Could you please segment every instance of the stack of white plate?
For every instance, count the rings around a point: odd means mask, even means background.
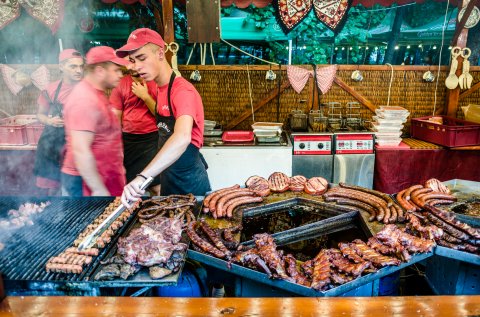
[[[282,131],[282,123],[262,122],[258,122],[252,125],[253,132],[258,142],[279,142],[281,137]]]
[[[380,108],[375,110],[377,116],[373,116],[374,122],[372,123],[375,131],[376,139],[376,143],[382,146],[395,146],[399,145],[402,140],[401,137],[403,126],[407,119],[409,115],[409,111],[403,107],[395,106],[381,106]]]

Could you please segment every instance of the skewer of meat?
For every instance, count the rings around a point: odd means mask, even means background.
[[[46,271],[48,272],[65,273],[69,273],[80,274],[83,270],[82,266],[78,265],[68,264],[50,263],[46,263]]]
[[[65,253],[72,253],[82,255],[94,256],[98,256],[99,252],[99,249],[95,248],[88,248],[80,251],[76,248],[74,247],[70,247],[65,250]]]

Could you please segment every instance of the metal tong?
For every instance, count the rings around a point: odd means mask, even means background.
[[[122,204],[116,208],[114,212],[113,212],[96,228],[89,235],[84,238],[78,247],[78,251],[81,251],[91,247],[95,244],[97,240],[110,226],[124,211],[126,208],[126,206]],[[140,189],[145,190],[150,184],[153,180],[153,178],[149,177],[141,184]]]

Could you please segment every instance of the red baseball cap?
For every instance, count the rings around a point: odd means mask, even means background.
[[[60,63],[64,61],[65,60],[72,58],[83,58],[82,56],[77,50],[73,49],[66,49],[62,51],[61,51],[58,57],[58,62]]]
[[[157,32],[147,28],[141,28],[132,32],[128,37],[127,44],[122,47],[115,52],[118,57],[123,57],[127,56],[129,52],[136,50],[142,47],[148,43],[151,43],[159,46],[163,48],[165,44],[164,40]]]
[[[98,46],[92,48],[87,52],[86,57],[86,64],[95,64],[105,62],[111,62],[119,65],[126,66],[130,63],[122,58],[117,57],[113,48],[106,46]]]

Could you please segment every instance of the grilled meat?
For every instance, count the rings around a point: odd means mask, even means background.
[[[264,233],[262,234],[257,234],[253,236],[258,254],[265,262],[272,271],[276,275],[282,279],[289,281],[294,281],[286,273],[284,262],[281,256],[277,250],[277,247],[273,239],[269,234]]]
[[[357,239],[350,243],[351,248],[366,261],[372,262],[373,265],[381,267],[391,265],[398,265],[402,262],[395,258],[383,255],[371,248],[364,242],[358,239]]]
[[[251,177],[247,179],[246,184],[247,187],[252,190],[259,196],[264,197],[270,195],[271,191],[270,190],[269,182],[264,178],[259,176],[251,176]]]
[[[289,189],[294,192],[300,192],[304,190],[305,184],[307,182],[307,178],[301,175],[297,175],[290,178],[290,180]]]
[[[330,262],[330,255],[328,250],[324,249],[314,258],[314,265],[312,279],[311,288],[320,291],[325,290],[327,286],[331,282],[331,278],[332,270]]]

